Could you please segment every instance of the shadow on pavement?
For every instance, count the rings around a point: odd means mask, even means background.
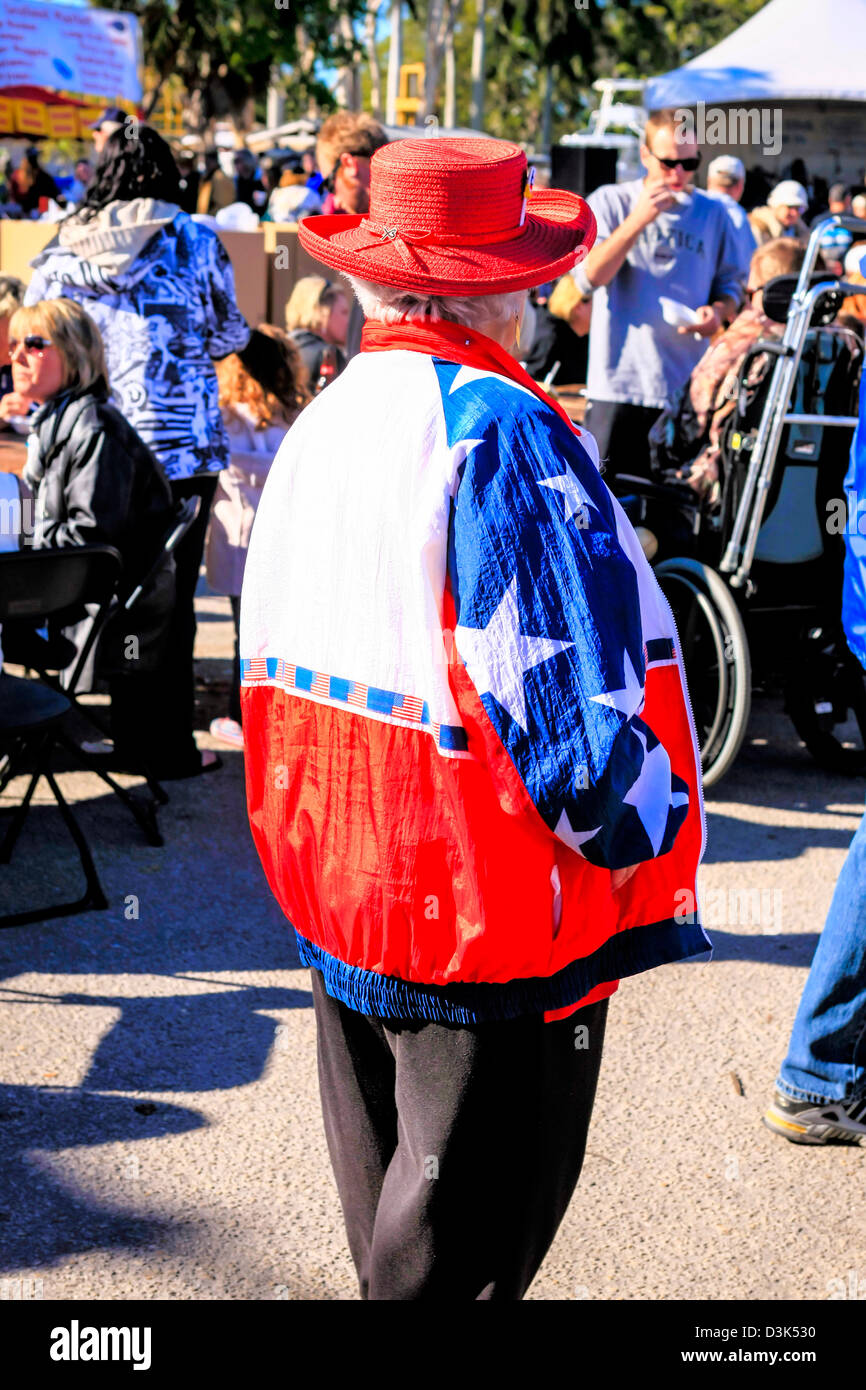
[[[784,702],[781,695],[755,691],[749,725],[741,750],[730,772],[705,794],[709,803],[729,803],[824,813],[827,806],[835,803],[851,806],[851,813],[862,813],[865,788],[863,774],[850,776],[827,772],[809,754],[784,710]],[[835,810],[828,813],[842,815],[849,811]]]
[[[707,824],[707,848],[704,857],[704,863],[769,861],[796,858],[809,849],[847,849],[855,831],[847,827],[786,826],[727,816],[721,812],[708,809],[706,814]]]
[[[26,980],[0,992],[7,1003],[111,1007],[122,1014],[97,1045],[86,1080],[88,1086],[110,1090],[202,1092],[249,1084],[259,1077],[272,1048],[281,1046],[279,1023],[261,1012],[312,1006],[311,993],[252,977],[300,969],[293,932],[271,895],[252,843],[244,803],[242,757],[229,753],[220,773],[167,785],[171,802],[159,812],[166,846],[148,847],[126,811],[111,793],[75,802],[76,813],[90,843],[110,908],[0,932],[0,979],[39,975],[93,977],[80,993],[44,993]],[[11,866],[0,869],[0,879],[12,905],[74,896],[82,871],[55,808],[35,805]],[[154,977],[137,989],[99,982],[138,976]],[[102,785],[89,777],[82,791]],[[184,976],[180,992],[170,982]]]
[[[707,925],[705,929],[714,947],[714,962],[743,960],[787,966],[810,966],[819,938],[819,933],[766,934],[732,932]]]
[[[55,1153],[65,1149],[181,1133],[200,1128],[206,1122],[192,1110],[158,1104],[151,1115],[137,1112],[133,1101],[74,1090],[45,1089],[27,1086],[0,1086],[0,1133],[2,1140],[0,1195],[0,1268],[14,1270],[46,1266],[61,1257],[94,1248],[133,1248],[177,1239],[179,1223],[135,1216],[96,1202],[89,1196],[76,1194],[72,1181],[59,1182],[32,1152],[41,1149]],[[135,1160],[118,1158],[118,1177],[129,1179],[134,1194],[135,1169],[124,1172]]]
[[[123,1014],[97,1046],[83,1085],[98,1090],[206,1092],[248,1085],[257,1079],[272,1048],[281,1046],[283,1035],[276,1020],[256,1011],[313,1007],[310,991],[263,987],[221,991],[208,994],[130,998],[95,995],[59,995],[58,1003],[121,1009]]]
[[[224,768],[207,776],[165,784],[171,801],[158,812],[164,847],[149,846],[129,813],[95,776],[82,775],[83,798],[74,802],[75,813],[89,843],[110,907],[104,911],[93,911],[0,932],[0,978],[23,972],[100,974],[137,973],[153,974],[254,972],[299,969],[293,933],[269,889],[256,854],[246,818],[241,754],[223,751]],[[84,884],[77,855],[54,804],[35,804],[9,866],[0,866],[0,887],[7,910],[74,897]]]

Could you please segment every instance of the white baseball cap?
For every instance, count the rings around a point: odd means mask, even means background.
[[[730,177],[738,181],[745,179],[745,167],[742,161],[737,157],[724,155],[716,158],[709,164],[707,171],[708,177],[719,175]]]
[[[771,192],[768,198],[768,206],[773,207],[781,206],[790,207],[797,207],[804,211],[808,206],[809,199],[805,188],[798,182],[794,180],[786,180],[779,183]]]

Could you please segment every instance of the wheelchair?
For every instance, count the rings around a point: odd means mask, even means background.
[[[815,273],[822,233],[831,225],[842,225],[866,240],[866,221],[835,215],[824,220],[812,231],[800,276],[780,276],[764,287],[764,313],[786,327],[782,338],[757,342],[750,350],[738,374],[736,402],[722,429],[718,492],[710,504],[685,483],[617,475],[614,489],[637,531],[674,614],[682,648],[706,787],[714,785],[731,769],[746,734],[754,686],[783,692],[786,711],[814,760],[831,772],[856,775],[866,771],[866,673],[847,647],[841,621],[844,532],[848,522],[843,484],[857,417],[863,346],[855,331],[833,324],[845,297],[859,290],[827,272]]]

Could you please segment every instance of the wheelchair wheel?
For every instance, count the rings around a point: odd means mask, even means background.
[[[654,571],[672,610],[680,639],[700,752],[705,788],[716,784],[732,766],[746,733],[751,707],[751,662],[747,638],[740,612],[727,586],[713,569],[690,557],[663,561]]]
[[[866,770],[866,673],[847,647],[843,637],[820,650],[807,651],[797,675],[790,678],[786,690],[786,709],[800,737],[817,763],[829,772],[845,775],[862,775]],[[807,645],[813,648],[817,645],[812,642]]]

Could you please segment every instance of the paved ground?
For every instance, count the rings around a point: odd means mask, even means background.
[[[45,1299],[354,1299],[357,1295],[319,1115],[310,987],[258,867],[244,815],[242,757],[229,751],[220,773],[173,786],[161,818],[166,848],[147,848],[124,810],[87,775],[64,774],[63,784],[78,801],[110,903],[110,910],[0,933],[0,1280],[41,1279]],[[803,1150],[771,1135],[759,1124],[835,880],[862,807],[862,783],[827,777],[811,763],[773,700],[759,701],[740,763],[708,803],[709,849],[701,880],[717,957],[711,965],[670,966],[626,982],[613,1002],[585,1171],[565,1221],[529,1295],[530,1299],[819,1299],[866,1291],[866,1149]],[[63,890],[63,873],[74,871],[57,814],[42,798],[1,886],[10,906]],[[199,599],[202,714],[219,713],[231,639],[226,599]]]

